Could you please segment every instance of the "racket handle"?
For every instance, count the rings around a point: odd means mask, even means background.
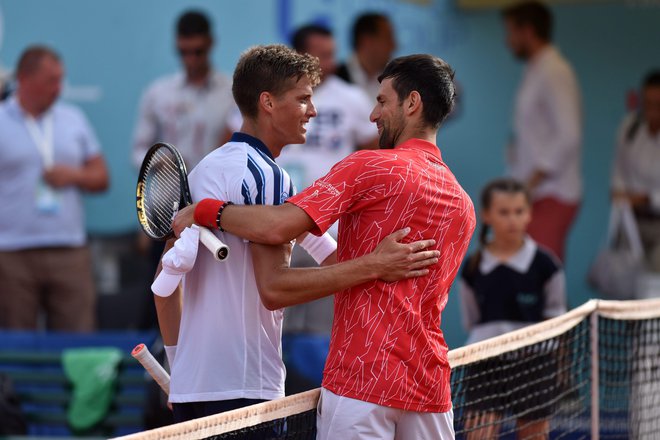
[[[145,345],[142,343],[136,346],[132,351],[131,355],[142,364],[145,369],[158,384],[165,393],[165,394],[169,395],[169,389],[170,379],[169,375],[156,359],[153,356]]]
[[[229,247],[225,244],[219,239],[208,229],[203,227],[199,227],[199,234],[200,240],[205,247],[207,247],[217,261],[225,261],[229,254]]]

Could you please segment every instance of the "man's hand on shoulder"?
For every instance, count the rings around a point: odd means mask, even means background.
[[[365,256],[374,267],[379,279],[387,282],[391,282],[413,277],[417,277],[427,275],[429,271],[427,267],[437,263],[441,252],[434,250],[426,250],[431,246],[435,245],[435,240],[431,239],[405,243],[400,243],[410,232],[410,228],[405,228],[397,231],[384,238],[374,250],[373,252]]]

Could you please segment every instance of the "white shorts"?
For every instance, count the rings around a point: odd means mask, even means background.
[[[360,440],[364,439],[381,440],[453,440],[455,436],[453,424],[453,410],[443,413],[427,413],[402,410],[383,406],[346,397],[339,396],[326,389],[322,388],[317,410],[317,440]]]

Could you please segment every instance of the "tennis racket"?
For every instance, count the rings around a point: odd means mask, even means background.
[[[166,240],[173,237],[172,222],[177,212],[182,208],[192,203],[185,164],[180,154],[174,146],[166,143],[156,143],[148,151],[142,163],[138,178],[136,194],[137,215],[141,226],[146,234],[154,240]],[[220,240],[207,228],[199,227],[200,240],[212,253],[216,260],[223,261],[227,259],[229,252],[229,247]]]
[[[169,375],[157,360],[153,356],[144,343],[139,344],[132,350],[131,355],[140,362],[140,363],[166,394],[169,395],[169,389],[170,379]]]

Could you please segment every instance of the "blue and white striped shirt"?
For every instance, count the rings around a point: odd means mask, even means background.
[[[208,251],[199,250],[194,268],[185,275],[183,282],[183,307],[176,358],[172,366],[170,401],[175,402],[196,402],[244,398],[269,400],[284,396],[285,369],[281,357],[282,310],[269,311],[262,305],[256,283],[248,241],[224,232],[214,231],[231,249],[231,257],[224,263],[216,262]],[[294,191],[289,175],[276,164],[269,150],[260,140],[242,133],[235,133],[230,142],[207,155],[190,173],[189,180],[192,198],[195,202],[205,198],[215,198],[239,204],[282,204]]]

